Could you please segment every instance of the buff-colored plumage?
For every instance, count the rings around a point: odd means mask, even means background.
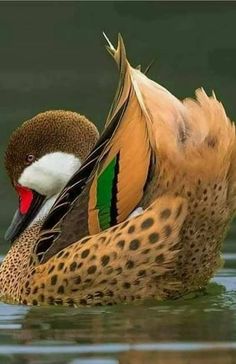
[[[196,100],[186,99],[182,103],[161,86],[150,80],[138,70],[131,67],[127,61],[122,41],[120,37],[118,49],[109,48],[120,68],[120,81],[116,97],[108,117],[105,130],[100,140],[80,170],[66,186],[54,208],[42,226],[34,226],[24,232],[7,255],[0,269],[1,297],[6,300],[28,304],[59,304],[72,305],[109,304],[146,298],[173,298],[204,287],[221,264],[220,252],[225,234],[236,208],[236,180],[235,163],[236,151],[235,128],[226,115],[222,105],[214,96],[208,97],[202,89],[196,90]],[[99,220],[97,185],[101,174],[119,153],[120,163],[116,177],[115,194],[112,198],[118,224],[102,231]],[[142,206],[145,211],[140,215],[127,220],[128,216],[136,206]],[[70,202],[70,194],[76,186],[79,195]],[[114,175],[107,173],[107,178]]]

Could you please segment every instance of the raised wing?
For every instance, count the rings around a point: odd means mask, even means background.
[[[155,166],[157,157],[156,142],[158,135],[154,134],[153,124],[158,122],[162,123],[164,116],[170,128],[176,123],[176,110],[182,107],[182,103],[164,88],[149,79],[138,69],[132,68],[128,62],[122,38],[118,37],[118,46],[116,50],[110,45],[108,49],[118,65],[120,75],[118,88],[106,122],[105,128],[97,145],[80,169],[73,177],[62,192],[45,221],[41,232],[39,248],[44,252],[50,247],[50,256],[54,254],[63,248],[86,235],[95,234],[125,220],[139,203],[145,192],[145,188]],[[169,107],[166,113],[167,102]]]

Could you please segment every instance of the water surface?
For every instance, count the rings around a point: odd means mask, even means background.
[[[75,364],[127,364],[131,363],[138,364],[186,364],[190,363],[217,364],[232,364],[236,362],[236,255],[233,248],[234,242],[232,238],[226,245],[225,254],[225,266],[210,283],[206,291],[194,297],[190,295],[179,300],[162,303],[150,301],[141,304],[121,305],[109,307],[83,308],[78,309],[58,307],[40,308],[0,304],[0,363],[62,364],[66,363]]]

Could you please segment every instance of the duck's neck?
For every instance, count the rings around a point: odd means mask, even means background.
[[[31,227],[26,229],[21,235],[15,242],[7,254],[2,263],[0,267],[0,299],[10,303],[14,301],[17,302],[20,295],[19,289],[23,286],[24,281],[29,273],[30,269],[33,269],[34,263],[32,260],[33,258],[32,252],[38,236],[41,225],[39,222]]]

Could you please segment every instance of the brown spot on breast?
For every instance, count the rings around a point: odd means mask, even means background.
[[[120,247],[118,248],[123,249],[125,244],[125,240],[121,240],[117,242],[117,247]]]
[[[125,289],[129,289],[131,285],[129,282],[125,282],[123,285],[123,286]]]
[[[89,255],[90,251],[91,250],[88,249],[84,250],[81,254],[81,258],[84,259],[85,258]]]
[[[134,266],[134,262],[132,260],[128,260],[126,263],[126,265],[125,265],[127,269],[132,269]]]
[[[130,250],[137,250],[138,249],[140,245],[140,241],[137,239],[135,239],[131,241],[129,247]]]
[[[38,287],[37,286],[33,289],[32,294],[37,294],[38,290]]]
[[[132,225],[128,228],[128,233],[130,234],[134,232],[135,231],[135,227],[136,226]]]
[[[150,244],[154,244],[154,243],[158,242],[158,241],[160,237],[161,236],[157,233],[151,233],[148,238],[149,238],[149,240]]]
[[[92,274],[96,272],[97,268],[96,265],[93,265],[89,267],[87,271],[89,273],[87,274]]]
[[[87,301],[85,299],[81,299],[80,302],[81,305],[87,305]]]
[[[64,294],[64,286],[63,285],[59,286],[59,287],[57,291],[58,294]]]
[[[108,255],[104,255],[101,259],[102,266],[106,266],[109,262],[110,261],[110,257]]]
[[[142,222],[141,225],[141,229],[146,229],[150,228],[153,224],[154,222],[153,218],[148,218]]]
[[[158,264],[162,264],[164,261],[164,256],[165,255],[161,254],[157,256],[156,255],[155,262]]]
[[[79,276],[78,275],[75,279],[75,284],[80,284],[81,282],[81,277]]]
[[[161,211],[160,215],[160,219],[168,219],[169,218],[171,214],[171,210],[168,208],[164,209],[163,211]]]
[[[70,266],[70,270],[71,272],[75,271],[77,267],[77,263],[76,262],[72,262]]]
[[[60,264],[59,262],[58,269],[59,271],[63,269],[64,268],[64,264],[62,261]]]
[[[51,285],[54,285],[52,286],[56,285],[57,281],[57,275],[53,275],[51,279]]]
[[[141,270],[138,272],[138,276],[141,277],[146,275],[146,271],[145,270]]]

